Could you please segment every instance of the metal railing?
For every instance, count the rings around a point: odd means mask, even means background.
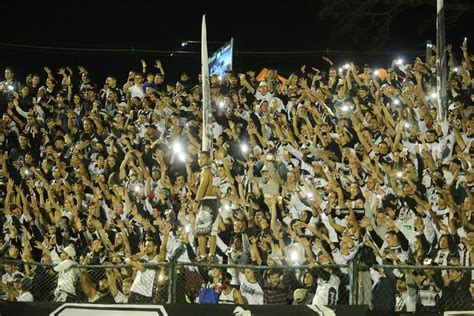
[[[357,260],[353,260],[346,265],[292,266],[267,266],[190,263],[174,261],[156,264],[143,264],[146,270],[140,271],[126,264],[73,266],[67,271],[57,273],[53,269],[55,265],[33,262],[29,262],[31,284],[30,291],[36,301],[98,302],[105,303],[152,303],[157,304],[198,302],[198,297],[203,288],[209,287],[213,288],[222,286],[220,276],[225,272],[229,272],[232,278],[231,284],[238,288],[239,281],[248,273],[248,269],[261,286],[263,298],[259,303],[267,303],[268,275],[272,271],[281,271],[281,280],[285,280],[283,295],[287,304],[292,304],[294,290],[305,289],[313,295],[318,287],[318,273],[325,270],[338,278],[337,298],[334,305],[369,305],[374,309],[382,308],[391,311],[408,311],[412,308],[421,311],[471,310],[474,293],[470,292],[473,267],[455,266],[373,265],[369,267]],[[19,289],[22,284],[22,277],[12,277],[8,285],[2,286],[3,300],[14,300],[14,288]],[[17,271],[24,271],[23,266],[26,262],[11,260],[0,260],[0,265],[8,264],[16,266]],[[379,283],[384,285],[385,293],[376,293],[377,287],[373,282],[373,274],[378,275]],[[376,295],[383,295],[380,300],[374,302]],[[253,298],[248,303],[254,302]]]

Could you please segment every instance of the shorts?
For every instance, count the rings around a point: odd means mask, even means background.
[[[204,197],[199,208],[197,216],[196,215],[195,230],[197,236],[207,236],[209,235],[216,236],[218,232],[218,215],[219,203],[217,197]]]

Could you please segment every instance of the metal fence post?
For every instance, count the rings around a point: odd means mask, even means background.
[[[350,288],[349,305],[357,305],[358,301],[358,280],[359,266],[358,261],[359,259],[357,255],[349,262],[349,282]]]
[[[175,302],[176,281],[176,260],[171,260],[168,264],[168,302],[166,303],[170,304]]]

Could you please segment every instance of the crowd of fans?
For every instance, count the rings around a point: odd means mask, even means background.
[[[396,60],[386,69],[373,69],[368,63],[362,67],[349,63],[339,68],[327,57],[321,70],[303,66],[284,80],[272,69],[258,82],[255,71],[210,77],[212,151],[201,152],[202,128],[202,77],[192,78],[184,72],[176,83],[169,80],[159,59],[151,70],[142,59],[142,71],[130,71],[126,82],[120,85],[112,73],[103,83],[95,81],[86,67],[62,68],[57,72],[45,67],[44,73],[28,75],[21,83],[11,67],[5,69],[5,80],[1,82],[0,163],[2,170],[1,252],[4,259],[23,260],[3,265],[1,289],[5,300],[75,302],[166,303],[167,267],[149,268],[146,263],[187,262],[265,265],[273,268],[265,271],[248,268],[209,269],[185,267],[178,270],[178,278],[186,283],[177,298],[190,302],[210,300],[234,304],[348,304],[348,269],[319,267],[324,264],[346,264],[355,257],[366,266],[359,272],[359,304],[369,304],[377,310],[428,310],[471,309],[474,292],[472,270],[403,269],[372,268],[373,264],[467,266],[473,263],[474,228],[473,204],[474,104],[473,58],[463,42],[461,59],[449,46],[448,110],[444,118],[436,97],[436,59],[407,61]],[[204,229],[195,222],[206,193],[200,192],[205,171],[213,173],[208,184],[218,198],[218,213],[211,229]],[[101,274],[75,265],[128,265],[102,270]],[[307,265],[311,268],[299,271],[277,267]],[[202,245],[198,239],[208,237]]]

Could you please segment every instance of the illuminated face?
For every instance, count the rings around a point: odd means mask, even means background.
[[[27,138],[24,136],[20,136],[19,139],[19,144],[21,148],[25,148],[27,145]]]
[[[13,73],[10,69],[6,69],[5,72],[5,79],[9,80],[13,79]]]
[[[200,167],[202,167],[208,164],[208,162],[209,158],[207,154],[203,153],[201,153],[199,154],[198,163]]]
[[[275,274],[271,274],[269,277],[270,284],[274,287],[278,286],[280,282],[280,274],[278,273],[273,273]]]
[[[303,282],[305,287],[308,288],[312,286],[313,286],[314,282],[314,278],[312,274],[308,272],[304,275],[304,277]]]
[[[391,233],[386,233],[385,236],[387,243],[390,247],[393,247],[398,245],[398,241],[396,237]]]
[[[156,74],[154,78],[154,83],[158,85],[163,83],[163,76],[162,78],[161,74]]]
[[[85,119],[87,120],[84,120],[83,124],[84,130],[87,134],[88,133],[92,131],[92,125],[90,121],[91,120]]]
[[[269,89],[268,91],[268,86],[266,85],[262,85],[261,86],[260,85],[258,89],[262,94],[266,95],[264,94],[268,93]]]
[[[253,281],[255,279],[255,275],[253,270],[251,269],[245,269],[244,274],[247,281]]]
[[[156,246],[154,242],[150,241],[146,241],[145,246],[145,254],[149,256],[155,254],[156,252]]]
[[[123,283],[122,291],[125,296],[126,296],[130,295],[130,291],[132,284],[133,283],[129,280],[125,280]]]

